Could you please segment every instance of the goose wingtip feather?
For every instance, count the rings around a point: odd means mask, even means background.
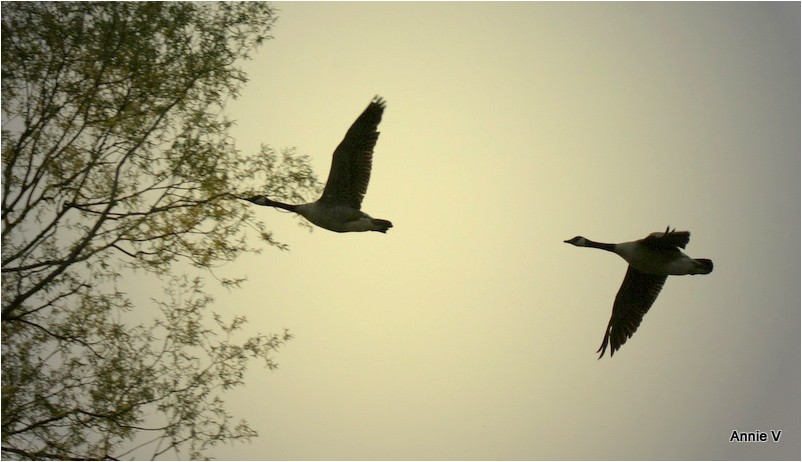
[[[374,95],[373,100],[372,98],[371,103],[379,105],[383,110],[386,106],[386,100],[381,96],[377,94],[378,95]]]

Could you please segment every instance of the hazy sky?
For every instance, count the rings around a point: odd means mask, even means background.
[[[267,250],[229,265],[221,274],[246,274],[250,280],[241,291],[219,292],[216,311],[247,316],[254,331],[277,332],[288,327],[296,337],[276,355],[281,369],[272,373],[255,365],[247,377],[248,385],[227,398],[232,414],[247,418],[261,434],[253,444],[219,448],[216,458],[235,459],[799,459],[800,453],[800,3],[282,3],[274,37],[244,66],[251,79],[239,100],[229,107],[239,150],[252,153],[263,142],[278,148],[292,146],[313,157],[316,173],[325,181],[334,147],[375,93],[388,100],[364,211],[395,223],[389,234],[308,232],[291,215],[263,207],[258,215],[292,251]],[[627,264],[615,255],[562,243],[576,234],[607,243],[638,239],[669,225],[692,232],[687,254],[716,262],[711,275],[671,277],[635,335],[610,359],[596,354]],[[729,443],[731,431],[783,431],[779,443]]]

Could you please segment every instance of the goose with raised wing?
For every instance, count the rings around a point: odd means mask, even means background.
[[[348,130],[344,138],[334,151],[330,172],[321,197],[316,201],[311,203],[295,205],[272,200],[264,195],[259,195],[243,199],[258,205],[276,207],[297,213],[315,225],[336,232],[352,232],[375,231],[384,233],[393,226],[389,220],[374,218],[361,211],[361,204],[367,190],[371,172],[373,151],[379,136],[377,129],[382,117],[386,104],[382,97],[376,96]]]
[[[613,244],[596,242],[581,236],[575,237],[564,242],[580,247],[588,247],[600,249],[615,253],[628,262],[629,266],[622,284],[614,301],[612,315],[606,329],[601,347],[596,351],[603,357],[609,343],[611,357],[636,331],[646,313],[655,301],[669,275],[684,275],[707,274],[713,270],[713,262],[709,259],[692,259],[679,250],[687,245],[691,234],[687,231],[677,231],[666,228],[665,232],[655,232],[644,238],[636,241]]]

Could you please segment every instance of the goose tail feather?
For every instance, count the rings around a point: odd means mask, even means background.
[[[377,231],[382,233],[386,233],[388,229],[393,227],[392,223],[388,220],[372,218],[372,223],[374,227],[373,231]]]
[[[694,274],[709,274],[713,269],[713,264],[712,260],[708,259],[695,259],[695,270],[696,270]]]

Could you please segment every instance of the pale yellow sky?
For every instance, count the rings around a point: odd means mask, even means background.
[[[265,207],[258,215],[292,251],[246,256],[220,273],[249,276],[244,290],[219,293],[217,311],[248,316],[252,330],[277,332],[288,327],[296,336],[278,355],[279,371],[251,370],[247,386],[228,398],[232,414],[247,418],[262,435],[253,444],[221,448],[213,455],[223,459],[796,459],[800,457],[800,3],[303,3],[281,3],[275,35],[245,67],[251,80],[228,112],[239,124],[232,133],[240,150],[293,146],[312,156],[316,173],[325,181],[334,147],[375,93],[388,100],[364,211],[395,223],[389,233],[340,234],[298,227],[293,217]],[[669,225],[692,231],[688,254],[716,262],[712,275],[671,277],[637,332],[612,359],[595,356],[627,264],[617,256],[562,243],[577,234],[608,243],[638,239]],[[728,442],[732,431],[783,430],[780,443]]]

